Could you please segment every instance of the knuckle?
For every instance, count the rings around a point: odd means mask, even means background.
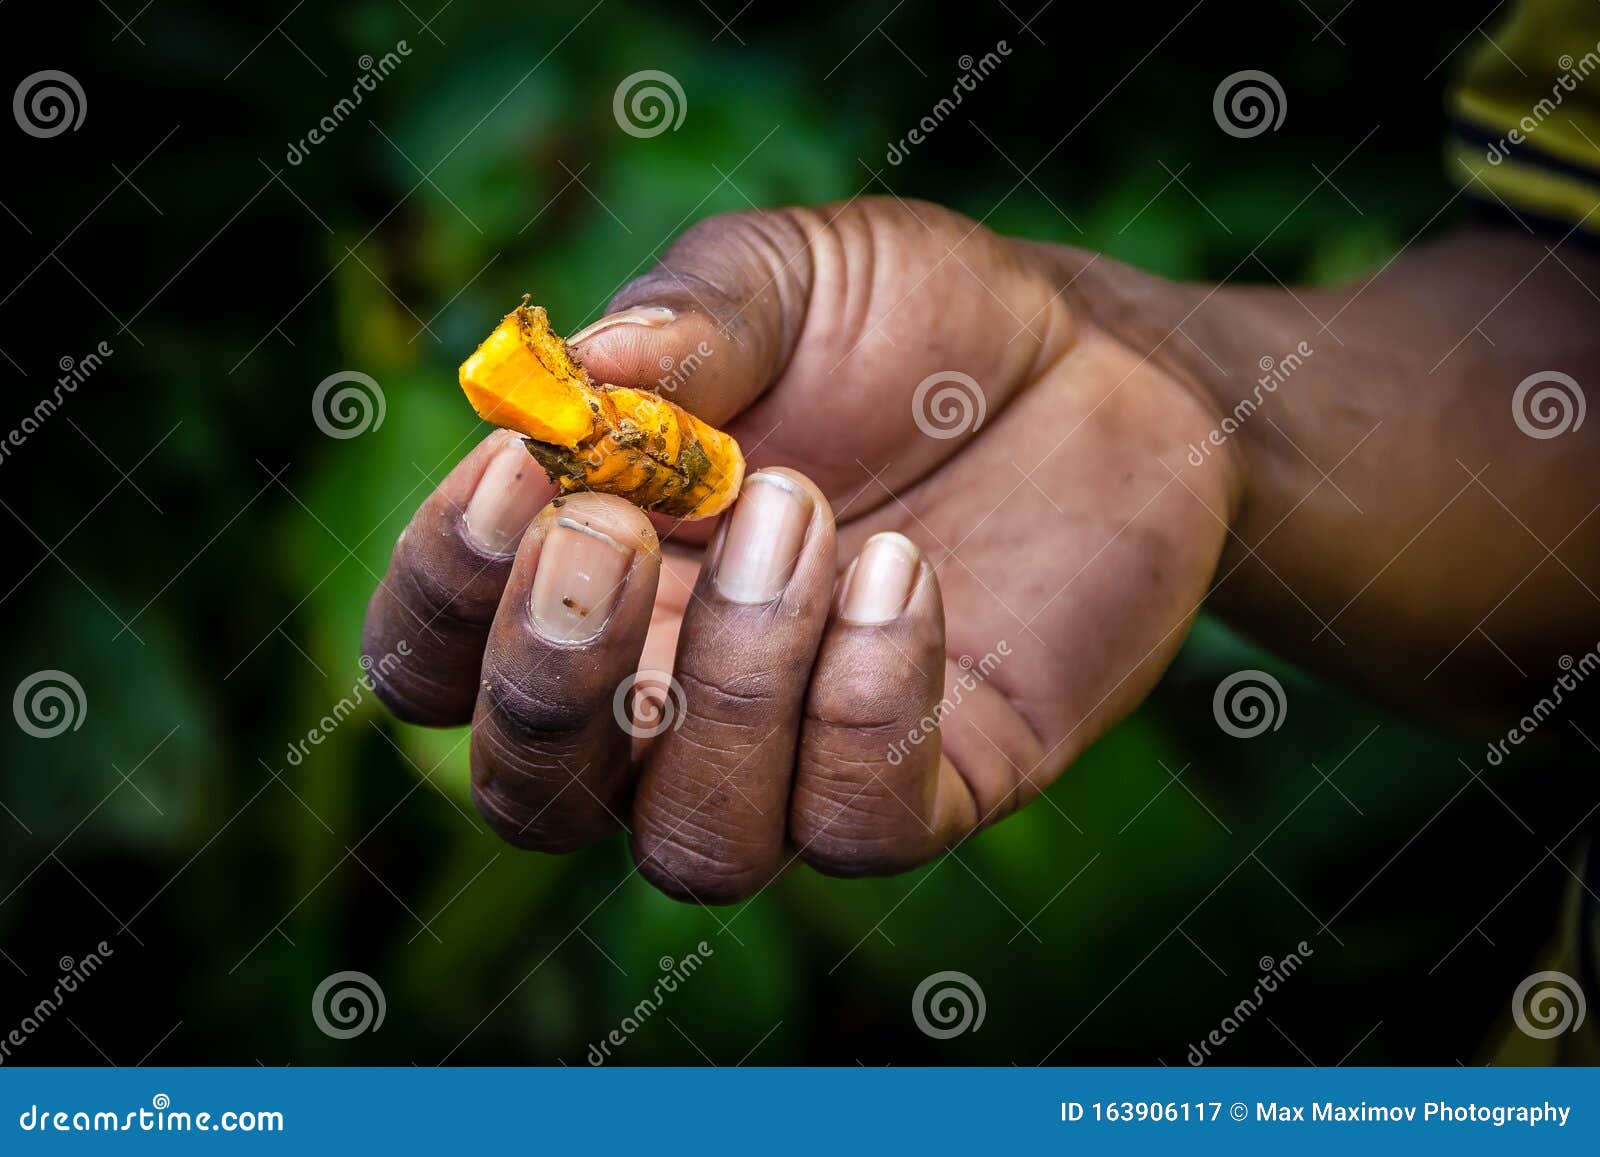
[[[925,774],[926,762],[920,755],[914,760],[896,760],[894,743],[906,735],[903,723],[862,726],[824,722],[812,716],[803,735],[791,805],[790,834],[804,859],[823,874],[844,876],[887,874],[909,868],[922,860],[931,836],[923,817],[930,813],[935,782]]]
[[[827,875],[850,876],[881,874],[898,870],[914,858],[905,845],[916,842],[913,831],[920,822],[914,801],[904,799],[875,763],[863,761],[844,763],[834,758],[819,764],[803,758],[792,802],[789,831],[804,860]]]
[[[469,722],[471,713],[470,697],[459,694],[447,684],[429,676],[422,668],[401,668],[391,673],[381,673],[375,668],[370,675],[372,689],[376,697],[395,718],[406,723],[422,726],[454,726]]]
[[[748,898],[760,890],[770,877],[770,867],[749,850],[722,839],[708,838],[710,834],[698,830],[685,839],[689,824],[667,833],[653,832],[641,823],[636,828],[632,846],[635,860],[641,875],[665,895],[682,901],[706,904],[732,904]]]
[[[443,558],[407,544],[397,552],[398,574],[390,576],[398,585],[399,601],[421,625],[423,630],[440,636],[454,629],[486,630],[497,612],[501,588],[497,577],[486,585],[482,580],[487,570],[481,565],[470,569],[454,558]]]
[[[760,891],[767,878],[764,873],[735,857],[708,855],[673,837],[653,839],[647,835],[638,835],[634,841],[634,863],[638,863],[638,873],[669,897],[693,904],[736,904]]]
[[[533,808],[507,795],[499,782],[474,783],[471,794],[476,808],[492,832],[506,842],[520,849],[552,854],[563,854],[578,850],[593,842],[597,835],[547,814],[555,809]]]
[[[486,662],[481,679],[481,699],[487,714],[511,738],[556,751],[579,748],[602,721],[599,706],[592,698],[573,694],[570,685],[558,684],[533,674],[520,677],[508,674],[490,662]]]
[[[696,718],[714,723],[745,728],[751,726],[754,720],[770,718],[776,698],[773,688],[774,676],[768,673],[755,673],[742,676],[702,675],[686,668],[677,672],[689,712]]]
[[[470,675],[463,685],[448,654],[442,658],[430,649],[414,650],[406,639],[394,639],[394,619],[376,604],[383,598],[381,591],[363,631],[362,666],[374,695],[396,719],[420,726],[455,726],[470,721],[474,696]]]

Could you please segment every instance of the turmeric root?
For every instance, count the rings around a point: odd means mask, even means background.
[[[736,440],[655,393],[593,382],[550,327],[543,307],[529,306],[527,297],[459,368],[461,387],[481,419],[524,434],[529,452],[564,491],[591,490],[623,496],[646,510],[690,520],[713,516],[725,510],[736,497],[744,476],[744,459]]]

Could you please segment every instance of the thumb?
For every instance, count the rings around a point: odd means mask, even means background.
[[[613,299],[608,314],[569,339],[571,350],[597,382],[656,390],[712,424],[722,424],[747,407],[781,376],[798,342],[814,281],[811,236],[822,221],[806,209],[732,213],[707,219],[682,234],[653,269],[624,286]]]

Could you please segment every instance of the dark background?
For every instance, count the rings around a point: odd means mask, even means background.
[[[1207,619],[1153,698],[1032,807],[930,867],[896,879],[841,883],[800,871],[744,907],[713,911],[666,901],[635,877],[620,841],[563,859],[515,852],[488,835],[465,800],[465,734],[401,727],[366,702],[298,767],[287,749],[355,686],[362,608],[409,513],[482,430],[455,387],[454,366],[525,291],[573,331],[692,220],[724,210],[893,192],[948,203],[1002,232],[1098,249],[1174,277],[1301,283],[1353,278],[1462,217],[1440,165],[1446,61],[1491,5],[1455,5],[1415,28],[1391,4],[1049,3],[757,5],[380,0],[330,6],[11,2],[0,8],[0,90],[43,68],[69,71],[85,89],[88,117],[77,131],[35,140],[0,116],[0,365],[8,430],[53,389],[58,364],[108,342],[113,356],[0,466],[5,695],[40,668],[69,671],[86,692],[81,727],[48,741],[0,726],[0,1034],[49,993],[60,957],[80,958],[103,938],[115,955],[8,1063],[575,1063],[654,986],[661,958],[711,944],[709,962],[620,1050],[619,1063],[1184,1063],[1185,1052],[1251,991],[1261,960],[1310,944],[1306,966],[1216,1054],[1221,1063],[1482,1061],[1514,988],[1554,935],[1566,870],[1551,852],[1597,792],[1558,745],[1485,770],[1481,744],[1392,717],[1284,666]],[[1281,678],[1290,704],[1282,728],[1249,742],[1219,732],[1210,709],[1217,680],[1246,665]],[[1210,102],[1220,78],[1248,67],[1273,73],[1289,98],[1283,128],[1245,141],[1219,131]],[[988,998],[983,1028],[945,1042],[923,1036],[909,1013],[917,982],[947,968],[970,974]],[[345,1042],[317,1031],[310,998],[322,977],[349,968],[370,973],[387,995],[382,1029]],[[682,127],[645,141],[619,131],[611,98],[621,78],[645,68],[671,72],[688,99]],[[312,421],[312,390],[331,373],[355,368],[382,384],[384,423],[349,441],[326,438]],[[886,152],[1000,39],[1013,53],[903,165],[887,165]],[[400,39],[412,54],[298,167],[284,154]]]

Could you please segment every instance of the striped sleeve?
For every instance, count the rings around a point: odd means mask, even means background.
[[[1493,210],[1580,236],[1591,243],[1600,240],[1600,4],[1593,0],[1521,0],[1503,21],[1478,33],[1447,96],[1452,127],[1446,162],[1452,179],[1465,185],[1464,193]]]

